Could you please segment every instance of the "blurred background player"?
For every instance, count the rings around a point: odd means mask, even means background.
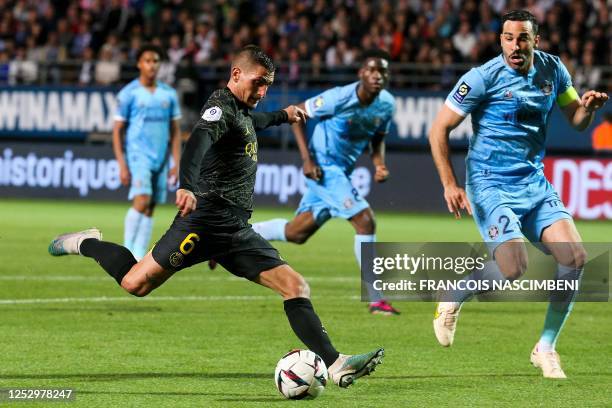
[[[460,79],[447,98],[430,132],[432,154],[444,188],[444,195],[449,211],[459,218],[462,209],[473,215],[481,235],[490,245],[498,268],[488,268],[489,280],[518,279],[527,268],[527,252],[522,240],[524,235],[530,242],[543,242],[558,263],[557,279],[579,279],[587,256],[571,216],[543,172],[543,162],[547,119],[556,101],[572,127],[583,131],[592,121],[594,114],[608,99],[607,94],[589,90],[580,98],[572,85],[570,74],[558,57],[535,50],[539,41],[537,22],[531,12],[515,10],[503,15],[501,36],[502,54],[479,67],[472,69]],[[531,361],[548,378],[565,378],[555,346],[561,330],[573,306],[576,293],[571,290],[551,297],[541,337],[531,353]],[[466,159],[467,169],[466,191],[458,186],[449,157],[448,134],[471,113],[474,132]],[[442,346],[452,346],[458,316],[462,303],[476,293],[468,291],[460,291],[453,296],[454,302],[440,302],[437,306],[434,321],[435,335]]]
[[[167,182],[175,183],[180,155],[181,144],[179,123],[181,113],[176,92],[172,87],[155,79],[160,67],[162,52],[158,47],[151,45],[144,45],[137,54],[137,66],[141,75],[122,88],[118,95],[118,104],[113,131],[113,150],[120,167],[120,178],[123,185],[130,185],[129,199],[133,200],[125,218],[124,231],[124,244],[134,255],[137,259],[142,259],[147,252],[153,226],[152,216],[156,204],[165,202],[167,193]],[[174,166],[169,169],[168,145],[170,145]]]
[[[373,49],[364,52],[362,64],[358,72],[359,80],[346,86],[332,88],[297,105],[306,110],[308,117],[320,119],[308,144],[303,124],[296,124],[292,126],[303,162],[303,171],[306,177],[307,190],[302,198],[293,220],[275,219],[254,224],[253,228],[266,239],[304,244],[329,218],[336,217],[347,219],[355,229],[354,251],[357,262],[361,266],[361,243],[376,241],[376,228],[374,214],[368,203],[351,184],[350,176],[359,157],[367,148],[371,146],[371,157],[376,170],[374,176],[375,182],[384,182],[389,175],[385,162],[384,138],[389,130],[395,109],[394,97],[384,89],[389,79],[389,54],[381,50]],[[370,302],[369,309],[373,314],[398,315],[398,311],[382,298],[382,294],[366,283]],[[366,278],[366,282],[374,281]]]

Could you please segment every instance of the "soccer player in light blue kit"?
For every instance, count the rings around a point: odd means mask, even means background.
[[[134,255],[138,259],[142,259],[148,250],[153,224],[152,216],[156,204],[166,201],[168,179],[173,183],[176,179],[181,147],[179,122],[181,113],[176,92],[171,86],[155,80],[160,66],[161,50],[151,45],[145,45],[139,51],[137,58],[137,66],[140,72],[139,77],[122,88],[118,95],[118,103],[113,131],[113,149],[120,168],[120,178],[123,185],[130,184],[129,199],[134,201],[125,218],[124,244]],[[171,149],[174,166],[169,169],[169,145]],[[125,144],[123,138],[125,132]]]
[[[486,280],[518,279],[526,270],[527,256],[523,236],[532,242],[542,242],[558,263],[557,279],[579,279],[587,256],[573,221],[551,184],[544,177],[542,160],[544,156],[545,135],[548,116],[556,102],[574,129],[583,130],[591,123],[594,114],[609,98],[604,92],[588,91],[580,98],[573,87],[569,73],[558,57],[534,50],[539,42],[537,21],[529,12],[516,10],[503,15],[501,39],[502,54],[463,76],[448,96],[430,131],[432,154],[444,188],[444,195],[449,211],[459,218],[461,209],[472,213],[483,239],[491,244],[496,265],[487,272]],[[569,291],[551,299],[546,315],[543,332],[531,355],[532,365],[541,368],[545,378],[565,378],[555,346],[560,332],[572,308],[576,293]],[[449,157],[448,135],[459,124],[470,113],[474,132],[466,159],[467,174],[466,191],[458,186]],[[433,323],[436,336],[441,345],[450,346],[453,341],[458,316],[462,303],[476,293],[463,290],[452,301],[438,303]]]
[[[374,214],[368,203],[351,184],[350,177],[356,161],[365,150],[371,147],[371,158],[376,169],[374,179],[378,182],[384,182],[389,175],[385,162],[384,137],[389,130],[395,109],[394,97],[385,89],[389,76],[389,55],[381,50],[367,50],[362,57],[363,62],[358,74],[360,80],[345,86],[333,88],[305,101],[298,106],[306,111],[309,117],[319,119],[308,146],[303,125],[292,125],[304,164],[303,168],[308,188],[301,201],[294,220],[276,219],[254,224],[252,228],[268,240],[287,241],[302,244],[332,217],[346,218],[355,228],[354,252],[357,262],[361,266],[361,243],[376,241]],[[389,315],[400,314],[371,285],[366,283],[370,302],[369,309],[371,313]]]

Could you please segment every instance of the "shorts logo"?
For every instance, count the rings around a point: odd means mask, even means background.
[[[488,228],[488,235],[490,239],[494,240],[499,234],[498,226],[492,225]]]
[[[465,98],[471,90],[472,89],[466,82],[462,82],[455,93],[453,94],[453,98],[456,102],[461,103],[462,103]]]
[[[348,198],[344,201],[343,205],[344,204],[345,209],[349,209],[353,207],[354,203],[352,199]]]
[[[210,122],[219,121],[222,115],[222,109],[216,106],[207,109],[202,116],[202,120],[203,119]]]
[[[184,260],[184,256],[179,252],[175,252],[170,255],[169,260],[171,266],[174,267],[178,267],[182,264]]]

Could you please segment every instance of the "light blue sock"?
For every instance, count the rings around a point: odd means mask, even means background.
[[[548,307],[545,319],[544,326],[538,346],[539,351],[548,352],[554,351],[560,333],[573,307],[577,292],[569,290],[562,292],[554,292],[551,296],[551,300]],[[558,265],[556,279],[563,279],[569,282],[578,280],[579,281],[582,275],[583,269],[578,269],[562,265]]]
[[[377,278],[373,271],[369,270],[364,271],[363,277],[363,281],[366,287],[368,294],[368,298],[369,302],[378,302],[384,298],[383,293],[373,288],[373,283]],[[364,235],[356,234],[354,241],[354,251],[356,259],[361,271],[361,254],[362,252],[361,243],[376,242],[376,234],[368,235]]]
[[[137,234],[134,241],[134,248],[133,253],[135,258],[138,260],[142,259],[146,254],[148,252],[148,248],[152,232],[153,224],[153,218],[145,215],[143,215],[139,226]]]
[[[274,219],[253,224],[252,228],[265,239],[271,241],[286,241],[285,230],[285,226],[289,222],[285,219],[276,218],[278,219]]]
[[[479,281],[488,281],[489,288],[493,286],[493,281],[503,282],[506,279],[501,272],[496,262],[492,260],[485,263],[483,268],[479,270],[476,270],[467,276],[463,281],[466,281],[464,290],[453,290],[444,295],[443,301],[452,301],[458,303],[462,303],[468,300],[475,295],[482,292],[476,289],[469,289],[472,288],[476,288]]]
[[[128,249],[133,252],[134,248],[134,243],[142,218],[145,216],[132,207],[131,206],[125,217],[124,224],[124,246]]]

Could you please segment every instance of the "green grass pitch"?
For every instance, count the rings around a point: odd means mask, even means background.
[[[539,335],[546,307],[545,303],[471,303],[464,306],[453,348],[439,348],[432,331],[433,303],[396,303],[403,315],[394,318],[367,315],[365,304],[358,301],[359,279],[353,252],[353,232],[348,222],[332,220],[304,246],[278,244],[282,256],[310,281],[314,305],[339,351],[346,353],[363,352],[383,345],[387,351],[384,363],[376,372],[345,391],[332,385],[315,401],[284,401],[275,389],[272,378],[276,361],[290,348],[303,347],[290,330],[280,299],[267,289],[236,278],[220,268],[211,272],[204,264],[180,272],[147,298],[139,299],[127,295],[92,260],[79,257],[53,258],[46,253],[49,240],[58,233],[97,225],[107,239],[120,243],[127,203],[108,203],[8,200],[0,200],[0,388],[75,388],[77,400],[52,406],[88,407],[321,406],[552,406],[612,406],[612,309],[610,303],[578,303],[565,328],[558,346],[568,381],[545,381],[529,363],[529,354]],[[378,213],[378,241],[479,241],[479,236],[471,218],[458,221],[447,215],[398,214]],[[578,227],[585,241],[610,241],[612,222],[578,222]],[[175,211],[172,206],[162,206],[156,213],[154,236],[159,237],[169,225]],[[290,211],[256,209],[253,220],[292,216]]]

